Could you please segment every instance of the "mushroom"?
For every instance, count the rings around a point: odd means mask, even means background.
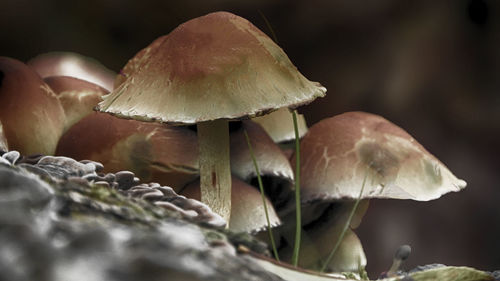
[[[359,223],[367,207],[368,199],[375,198],[409,199],[424,201],[435,199],[451,191],[458,191],[465,187],[465,181],[458,179],[437,159],[411,137],[407,132],[380,116],[362,112],[349,112],[323,120],[311,127],[301,142],[301,196],[304,213],[304,229],[318,236],[323,230],[314,228],[314,224],[345,224],[347,214],[352,208],[353,201],[360,196],[362,208],[356,210],[354,223],[350,227],[355,228]],[[320,248],[324,248],[325,242],[319,242]],[[341,208],[333,213],[332,208]],[[345,217],[339,221],[337,217]],[[363,187],[363,194],[359,194]],[[296,163],[292,160],[292,166]],[[332,267],[334,263],[327,265]]]
[[[229,143],[228,120],[241,119],[263,114],[284,107],[296,107],[310,102],[318,97],[324,96],[326,89],[319,84],[308,80],[300,74],[279,46],[247,20],[227,12],[216,12],[189,21],[179,26],[161,40],[154,42],[148,55],[142,55],[143,62],[130,73],[124,68],[125,81],[97,106],[98,110],[122,117],[145,121],[156,121],[178,125],[197,124],[201,189],[201,200],[228,221],[230,213],[231,183],[229,160]]]
[[[298,265],[304,268],[320,271],[333,272],[353,272],[362,274],[367,263],[366,257],[361,242],[353,230],[359,226],[364,215],[368,207],[369,200],[362,200],[359,205],[343,237],[342,236],[343,229],[354,206],[355,202],[351,201],[329,201],[328,203],[308,204],[302,207],[302,216],[303,220],[300,252]],[[282,244],[279,254],[282,260],[289,261],[292,257],[292,243],[293,239],[292,234],[295,227],[295,220],[294,215],[288,214],[283,217],[284,224],[276,230],[286,242]],[[327,265],[325,262],[338,242],[339,244],[335,252]]]
[[[55,93],[59,99],[66,115],[65,126],[65,132],[72,126],[84,117],[92,113],[93,113],[93,108],[102,100],[102,96],[108,93],[107,90],[97,85],[87,81],[72,77],[66,76],[53,76],[43,79],[51,88]]]
[[[26,63],[31,67],[43,78],[54,76],[69,76],[85,80],[100,86],[108,91],[112,91],[113,87],[113,82],[115,78],[116,74],[104,66],[96,60],[76,53],[68,52],[50,52],[34,57]]]
[[[455,177],[448,168],[431,154],[405,131],[382,117],[372,114],[361,112],[349,112],[323,120],[311,127],[301,142],[301,173],[302,198],[305,203],[318,200],[339,199],[356,199],[366,175],[368,176],[362,198],[378,198],[409,199],[421,201],[435,200],[445,193],[459,191],[466,187],[466,182]]]
[[[257,178],[256,171],[252,161],[249,149],[244,134],[245,130],[248,134],[255,158],[259,167],[261,177],[264,182],[266,194],[271,200],[276,209],[283,206],[290,197],[292,190],[290,187],[294,179],[293,171],[287,157],[279,147],[259,124],[249,120],[241,121],[241,127],[230,133],[230,155],[231,171],[233,175],[252,185],[256,186]]]
[[[0,57],[0,125],[4,138],[5,146],[12,150],[18,150],[22,155],[37,154],[53,154],[55,150],[58,140],[62,134],[65,120],[65,115],[62,106],[54,93],[46,83],[41,79],[37,73],[23,63],[17,60],[5,57]]]
[[[61,137],[55,154],[71,157],[79,160],[90,159],[100,162],[104,165],[104,172],[116,172],[124,170],[131,171],[144,181],[154,181],[174,188],[177,192],[185,185],[198,177],[198,159],[196,134],[188,129],[155,123],[148,123],[117,118],[100,112],[94,112],[81,120],[73,126]]]
[[[252,119],[256,123],[260,124],[273,140],[274,142],[279,143],[285,143],[291,141],[295,139],[295,135],[293,126],[292,117],[288,109],[282,108],[271,113],[263,116],[259,116]],[[307,131],[307,127],[305,119],[302,114],[297,114],[299,135],[300,138],[304,136]]]
[[[267,223],[262,198],[260,192],[254,187],[232,176],[232,190],[231,197],[233,203],[231,206],[231,218],[229,222],[229,229],[238,232],[256,233],[265,230],[267,227]],[[179,194],[193,199],[200,200],[200,182],[196,181],[186,186]],[[281,224],[281,222],[270,201],[266,197],[266,203],[268,207],[268,211],[271,227],[275,227]]]

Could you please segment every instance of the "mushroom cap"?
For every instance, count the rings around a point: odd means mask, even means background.
[[[53,76],[69,76],[85,80],[98,85],[110,92],[113,88],[113,84],[116,74],[104,66],[96,60],[76,53],[68,52],[50,52],[34,57],[26,63],[33,68],[42,78]]]
[[[292,115],[287,108],[282,108],[277,110],[266,115],[256,117],[251,120],[261,125],[267,133],[272,138],[274,142],[278,143],[287,142],[295,139],[295,135],[293,122]],[[308,130],[304,116],[301,114],[297,114],[297,118],[299,137],[300,138],[304,136]]]
[[[169,126],[163,124],[142,122],[117,118],[110,115],[98,112],[94,112],[81,120],[67,131],[60,139],[57,149],[57,154],[71,157],[80,160],[89,159],[100,162],[104,165],[104,172],[116,172],[124,170],[131,171],[144,181],[152,181],[169,186],[178,191],[186,184],[198,178],[198,155],[196,133],[185,128]]]
[[[265,191],[273,203],[274,207],[279,211],[284,206],[291,200],[292,186],[294,175],[288,158],[280,148],[269,136],[260,125],[249,120],[241,121],[241,127],[237,130],[230,133],[230,155],[231,173],[246,182],[256,182],[257,175],[244,134],[244,130],[246,130],[252,147],[252,150],[259,168],[260,175],[264,184]]]
[[[56,95],[35,71],[23,63],[17,60],[5,57],[0,57],[0,120],[3,133],[9,149],[16,150],[25,155],[34,154],[53,154],[55,150],[58,140],[62,134],[65,120],[65,115],[62,107]]]
[[[331,204],[321,217],[314,221],[302,227],[302,240],[299,259],[299,265],[304,268],[317,270],[320,269],[334,247],[341,234],[347,220],[355,202],[350,202],[338,202]],[[359,272],[359,269],[366,266],[367,260],[361,243],[359,239],[352,229],[357,227],[367,207],[368,200],[365,200],[357,211],[338,249],[327,267],[327,272]],[[293,251],[292,248],[293,243],[289,243],[280,249],[280,257],[284,260],[290,260]],[[293,226],[294,214],[284,218],[283,230],[291,234],[290,226]],[[288,242],[292,241],[290,234],[285,233],[284,237]]]
[[[254,187],[232,176],[231,205],[231,215],[229,223],[229,228],[234,231],[239,232],[249,232],[254,233],[267,229],[267,222],[260,192]],[[183,195],[189,198],[200,200],[200,184],[198,180],[186,186],[179,194]],[[266,203],[268,211],[271,227],[275,227],[281,224],[281,222],[274,209],[271,202],[266,197]]]
[[[44,78],[44,81],[48,84],[58,97],[64,110],[66,116],[65,127],[65,131],[84,117],[92,113],[93,113],[93,108],[102,100],[102,96],[109,93],[107,90],[97,85],[87,81],[68,76],[52,76]]]
[[[246,181],[253,177],[256,177],[256,172],[244,134],[244,130],[246,130],[252,147],[253,153],[258,164],[261,175],[266,175],[284,179],[288,181],[292,182],[294,178],[293,172],[289,161],[278,145],[277,146],[260,125],[249,120],[244,120],[242,124],[241,128],[235,131],[230,134],[231,168],[232,173],[241,179]]]
[[[245,19],[227,12],[215,12],[189,21],[179,26],[166,36],[159,38],[150,45],[148,51],[142,51],[128,63],[134,67],[125,67],[122,72],[126,77],[125,81],[100,103],[97,109],[120,117],[146,121],[158,121],[174,124],[190,124],[219,119],[241,119],[266,113],[282,107],[296,107],[310,102],[318,97],[324,96],[326,89],[318,83],[310,81],[300,74],[280,47],[261,31]]]
[[[361,112],[349,112],[323,120],[311,127],[301,142],[301,188],[303,202],[309,202],[319,200],[333,200],[345,198],[354,199],[358,197],[365,177],[366,181],[362,198],[380,198],[409,199],[421,201],[436,199],[446,193],[459,191],[467,186],[465,181],[458,179],[449,171],[447,167],[432,155],[405,131],[382,117],[372,114]],[[292,160],[292,166],[296,161]]]

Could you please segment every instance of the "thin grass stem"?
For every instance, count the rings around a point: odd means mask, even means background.
[[[292,113],[294,129],[295,137],[295,156],[296,160],[295,181],[295,193],[296,215],[296,229],[294,245],[293,253],[292,258],[292,265],[297,266],[298,264],[300,248],[302,226],[301,225],[301,211],[300,188],[300,147],[299,138],[298,125],[296,112],[295,109]]]
[[[265,214],[267,223],[267,227],[270,241],[271,241],[272,250],[276,260],[280,261],[272,230],[270,221],[268,211],[265,195],[262,180],[260,176],[260,170],[253,152],[252,146],[248,135],[245,129],[244,128],[244,133],[249,150],[251,158],[253,162],[255,169],[257,177],[259,187],[262,198]]]

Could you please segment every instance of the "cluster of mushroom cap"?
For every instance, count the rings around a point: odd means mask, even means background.
[[[115,74],[94,60],[77,54],[65,52],[43,54],[32,59],[27,64],[11,58],[0,57],[0,102],[2,106],[0,116],[0,147],[4,150],[19,150],[23,155],[38,154],[53,155],[59,139],[63,133],[80,119],[92,112],[92,107],[101,100],[101,96],[108,93],[104,86],[109,87],[109,81],[113,79]],[[91,81],[108,81],[108,84],[102,82],[103,88]]]
[[[105,167],[119,171],[125,166],[143,179],[166,183],[187,196],[199,198],[227,220],[233,230],[250,232],[261,230],[265,223],[261,204],[248,205],[249,199],[260,201],[259,192],[247,183],[256,175],[242,131],[248,131],[262,172],[292,182],[294,177],[290,163],[295,164],[295,154],[290,162],[273,142],[285,142],[291,139],[290,129],[282,130],[282,124],[292,124],[287,108],[295,108],[324,95],[327,90],[318,83],[309,81],[297,71],[284,52],[268,37],[245,19],[226,12],[217,12],[185,22],[170,33],[155,40],[128,62],[114,81],[114,89],[111,93],[110,73],[104,74],[106,82],[94,82],[63,76],[64,62],[60,57],[72,58],[73,65],[86,65],[87,61],[78,55],[54,54],[39,57],[29,63],[39,74],[19,61],[0,57],[0,150],[16,149],[25,153],[57,154],[103,162]],[[435,199],[448,192],[461,190],[467,184],[457,178],[440,162],[403,130],[380,116],[361,112],[349,112],[320,121],[307,131],[303,117],[299,119],[301,142],[301,197],[304,213],[304,243],[300,265],[314,269],[325,257],[338,237],[357,196],[362,200],[338,252],[327,269],[333,271],[357,271],[367,264],[360,241],[352,230],[358,226],[371,198],[409,199],[423,201]],[[267,200],[268,205],[279,206],[280,215],[287,221],[294,206],[288,204],[286,191],[267,189],[272,201]],[[246,120],[229,136],[228,121],[252,118],[261,125]],[[20,122],[34,126],[21,134],[16,130]],[[271,115],[290,119],[287,123],[268,121]],[[271,225],[280,225],[280,219],[271,208]],[[197,133],[184,128],[169,125],[197,125]],[[98,103],[97,110],[130,120],[119,119],[100,112],[92,113],[92,107]],[[14,91],[34,95],[29,97],[5,94]],[[19,104],[25,117],[16,121]],[[30,135],[41,126],[47,131]],[[290,250],[285,247],[280,252],[286,257]],[[35,102],[20,103],[21,99],[30,100]],[[229,218],[230,211],[239,219]],[[162,123],[145,123],[140,121],[157,121]],[[270,115],[258,117],[275,110]]]

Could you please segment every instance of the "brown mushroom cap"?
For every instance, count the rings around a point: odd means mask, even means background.
[[[287,142],[295,139],[295,135],[292,116],[291,112],[286,108],[282,108],[275,111],[265,115],[256,117],[251,120],[261,125],[267,133],[272,138],[274,142],[279,143]],[[303,137],[307,131],[307,127],[305,119],[302,114],[297,114],[297,118],[299,137]]]
[[[303,203],[318,200],[334,200],[344,198],[354,199],[358,197],[365,175],[367,178],[362,198],[381,198],[410,199],[424,201],[435,199],[446,193],[459,191],[466,186],[465,181],[456,178],[444,165],[417,142],[405,131],[382,117],[372,114],[361,112],[349,112],[323,120],[311,127],[301,142],[301,189]]]
[[[256,177],[256,172],[244,134],[245,129],[249,137],[253,152],[260,170],[261,175],[267,175],[285,179],[292,182],[294,177],[292,169],[287,157],[273,141],[260,125],[249,120],[242,122],[241,128],[235,131],[230,134],[231,168],[232,173],[241,179],[246,181],[253,177]]]
[[[113,88],[113,84],[116,74],[112,71],[108,69],[96,60],[76,53],[68,52],[51,52],[49,53],[41,54],[29,60],[27,64],[33,68],[42,78],[53,76],[69,76],[85,80],[98,85],[110,92]]]
[[[269,136],[260,125],[249,120],[241,121],[241,128],[230,133],[230,146],[231,156],[230,161],[232,174],[247,182],[256,182],[256,172],[244,134],[245,129],[249,137],[252,148],[264,185],[265,191],[273,203],[274,207],[279,211],[288,202],[291,197],[292,190],[291,186],[294,179],[293,172],[288,158],[280,148]]]
[[[131,120],[120,119],[103,113],[94,112],[81,120],[71,128],[61,137],[57,149],[57,154],[71,157],[78,160],[89,159],[100,162],[104,165],[104,172],[117,172],[123,170],[130,170],[143,181],[154,181],[171,187],[178,191],[187,183],[194,180],[198,177],[198,156],[196,134],[185,128],[175,127],[154,123],[147,123]]]
[[[108,93],[107,90],[97,85],[87,81],[72,77],[66,76],[52,76],[43,79],[48,84],[58,97],[65,112],[66,117],[65,126],[65,131],[73,125],[86,116],[93,113],[93,108],[102,100],[102,96]]]
[[[254,233],[267,229],[267,223],[261,196],[260,192],[254,187],[249,185],[235,177],[232,177],[231,208],[231,215],[229,223],[229,228],[234,231],[239,232],[250,232]],[[185,187],[179,194],[183,195],[189,198],[200,200],[200,188],[199,181],[196,181]],[[271,202],[266,197],[266,203],[270,220],[271,226],[275,227],[281,224],[280,220],[272,206]]]
[[[55,150],[58,140],[62,134],[65,120],[65,115],[62,107],[58,99],[55,94],[50,88],[39,76],[34,70],[17,60],[5,57],[0,57],[0,120],[3,133],[7,141],[8,148],[12,150],[17,150],[22,154],[26,155],[33,154],[53,154]]]
[[[137,72],[128,73],[125,66],[126,80],[98,105],[99,110],[126,118],[133,118],[137,120],[158,121],[177,124],[190,124],[218,119],[230,119],[250,117],[268,112],[283,107],[296,107],[310,102],[318,97],[324,96],[326,89],[317,83],[308,80],[298,72],[281,48],[274,43],[271,39],[247,20],[227,12],[216,12],[189,21],[179,26],[161,40],[155,42],[147,56],[143,53],[142,58],[148,62],[140,63]]]

